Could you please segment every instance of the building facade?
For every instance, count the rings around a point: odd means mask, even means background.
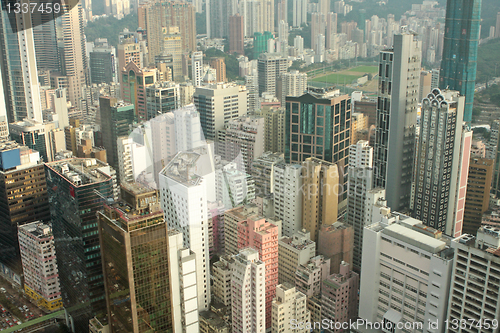
[[[380,52],[379,67],[379,86],[377,106],[377,121],[376,138],[374,148],[374,187],[381,187],[386,189],[386,198],[390,207],[397,210],[408,210],[410,206],[415,146],[415,134],[419,86],[419,76],[421,68],[421,43],[415,40],[412,34],[405,33],[394,36],[394,49]]]
[[[104,277],[108,318],[113,318],[110,323],[111,332],[138,332],[148,330],[152,328],[166,332],[173,332],[172,325],[172,312],[169,267],[169,260],[164,260],[168,255],[168,240],[167,225],[163,218],[163,214],[160,208],[158,191],[133,182],[121,185],[121,201],[111,205],[105,205],[104,210],[98,213],[99,234]]]
[[[19,238],[20,250],[23,267],[24,279],[24,289],[26,294],[40,307],[52,312],[62,307],[62,303],[54,240],[51,226],[38,221],[19,226]]]

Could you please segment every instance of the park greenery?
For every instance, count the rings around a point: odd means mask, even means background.
[[[124,19],[119,20],[114,17],[104,17],[94,20],[96,21],[89,22],[85,28],[85,33],[87,38],[87,42],[92,42],[99,38],[106,38],[109,44],[116,47],[118,44],[119,33],[123,31],[126,27],[130,31],[135,31],[138,27],[138,18],[136,14],[130,14],[122,18]]]
[[[500,76],[500,60],[499,56],[500,52],[500,38],[496,38],[488,42],[480,45],[478,53],[477,68],[477,73],[476,78],[477,82],[482,83],[486,82],[496,76]]]

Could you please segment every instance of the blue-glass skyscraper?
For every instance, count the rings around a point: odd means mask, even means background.
[[[470,123],[472,119],[473,100],[475,87],[478,48],[480,33],[480,24],[481,0],[447,0],[445,31],[443,49],[443,55],[440,73],[440,82],[439,87],[442,89],[449,89],[459,91],[461,95],[465,95],[466,101],[464,112],[464,121]]]

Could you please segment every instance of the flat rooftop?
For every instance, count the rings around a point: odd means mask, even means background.
[[[171,160],[171,162],[159,173],[182,184],[189,187],[192,186],[197,186],[201,181],[203,176],[214,172],[214,158],[212,150],[209,145],[204,145],[188,151],[180,152]]]
[[[108,164],[94,158],[72,158],[46,163],[47,167],[53,170],[77,187],[105,181],[111,179],[111,168]]]
[[[422,233],[401,225],[397,223],[393,223],[383,229],[382,233],[400,240],[411,245],[415,246],[434,254],[438,253],[446,248],[446,242],[426,235]]]

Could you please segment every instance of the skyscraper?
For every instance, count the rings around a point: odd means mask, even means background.
[[[264,118],[256,116],[244,116],[239,118],[229,120],[225,126],[225,130],[219,130],[217,134],[217,154],[221,156],[224,160],[236,162],[240,171],[250,173],[252,162],[264,153]]]
[[[229,17],[229,54],[237,53],[239,55],[244,55],[244,18],[238,14]]]
[[[117,139],[120,137],[129,135],[131,125],[134,119],[134,105],[125,103],[122,101],[118,102],[116,99],[107,97],[100,97],[99,101],[101,113],[101,130],[103,135],[102,139],[103,145],[106,149],[107,161],[117,172],[119,168],[119,160],[117,144]],[[120,176],[118,171],[118,178],[121,182]]]
[[[340,183],[345,188],[339,193],[339,202],[347,199],[347,181],[348,159],[350,141],[351,119],[351,100],[349,95],[342,95],[338,89],[309,89],[306,93],[298,97],[286,97],[285,143],[285,159],[287,163],[300,163],[310,157],[314,157],[337,165],[340,176]]]
[[[293,23],[293,27],[301,27],[303,23],[304,24],[307,23],[307,8],[308,0],[292,0],[292,9],[293,17],[292,15]]]
[[[472,119],[472,112],[475,86],[478,48],[480,36],[480,30],[481,0],[447,0],[443,55],[441,65],[439,87],[442,89],[447,89],[459,91],[462,96],[465,96],[464,121],[470,123]]]
[[[99,238],[97,212],[103,208],[105,203],[113,202],[116,180],[113,169],[107,164],[95,159],[72,158],[45,164],[51,216],[58,260],[58,266],[64,307],[70,309],[69,314],[74,318],[74,332],[82,332],[88,329],[90,319],[96,315],[106,313],[106,304]]]
[[[121,87],[121,95],[124,101],[134,105],[135,114],[139,120],[147,120],[146,101],[146,89],[147,87],[155,84],[157,75],[157,70],[155,69],[139,68],[135,62],[129,62],[125,67],[121,69],[122,82]],[[101,115],[101,121],[103,118]]]
[[[0,67],[3,84],[2,88],[6,106],[8,122],[21,121],[26,118],[40,122],[42,121],[42,113],[39,89],[35,50],[31,17],[31,12],[17,14],[3,9],[0,16],[0,47],[2,51],[0,53]],[[24,3],[29,4],[27,1],[21,1]]]
[[[151,329],[164,332],[172,332],[172,307],[168,253],[168,236],[167,227],[160,207],[158,191],[133,182],[121,185],[121,196],[122,200],[111,205],[105,205],[103,210],[97,213],[100,243],[104,274],[107,309],[111,332],[139,332]]]
[[[192,80],[194,87],[197,87],[201,85],[203,78],[203,52],[199,51],[195,52],[193,52],[191,56],[192,76]]]
[[[276,87],[278,78],[287,71],[288,67],[288,59],[282,56],[264,53],[259,56],[258,63],[258,80],[259,94],[260,96],[265,92],[272,94],[276,96],[277,92]]]
[[[487,211],[489,207],[491,183],[493,170],[493,160],[483,158],[471,157],[468,173],[468,181],[465,204],[463,223],[463,233],[476,234],[481,225],[483,214]]]
[[[217,132],[224,129],[225,124],[229,123],[229,120],[239,118],[247,113],[247,107],[248,91],[245,86],[238,85],[233,83],[215,83],[213,84],[207,84],[197,87],[194,94],[194,103],[197,110],[200,114],[201,127],[202,127],[204,136],[206,140],[215,140],[217,136]]]
[[[273,182],[274,189],[273,193],[274,197],[274,210],[275,218],[282,221],[282,236],[292,237],[294,233],[300,231],[302,227],[302,202],[303,198],[302,183],[302,168],[300,164],[290,164],[281,163],[274,166]]]
[[[238,247],[240,250],[248,247],[257,250],[260,259],[265,265],[265,291],[264,295],[265,299],[265,311],[263,312],[265,319],[265,327],[270,329],[272,321],[272,302],[276,294],[276,287],[278,283],[278,227],[264,219],[254,220],[250,218],[238,223]]]
[[[196,30],[195,9],[193,4],[185,2],[179,2],[164,0],[161,1],[151,0],[141,3],[138,10],[139,22],[139,26],[146,30],[147,34],[148,50],[148,60],[149,64],[154,64],[155,57],[161,54],[163,50],[162,35],[162,27],[179,27],[182,43],[182,52],[196,51]]]
[[[265,315],[266,295],[267,290],[265,282],[266,278],[265,272],[267,267],[265,263],[259,259],[259,253],[256,249],[248,248],[241,250],[238,254],[233,257],[234,259],[230,264],[232,275],[231,279],[232,295],[231,300],[233,332],[249,332],[262,333],[266,332],[266,319]]]
[[[421,42],[415,40],[415,35],[408,33],[403,33],[394,36],[394,49],[380,52],[379,67],[379,85],[377,111],[377,122],[376,137],[374,149],[374,167],[375,171],[374,182],[375,187],[382,187],[386,189],[386,199],[390,208],[401,211],[410,209],[411,186],[413,174],[415,138],[415,133],[421,64]]]
[[[2,250],[1,262],[6,265],[17,274],[21,275],[21,262],[17,232],[17,227],[33,221],[50,222],[50,215],[48,204],[47,185],[43,165],[40,160],[40,153],[11,141],[0,141],[0,210],[2,214],[0,221],[0,227],[3,231],[0,235],[0,246]]]
[[[61,26],[57,28],[61,31],[63,38],[58,41],[61,56],[64,61],[62,62],[63,68],[62,74],[67,81],[68,100],[72,103],[73,106],[80,107],[79,102],[84,98],[82,88],[88,83],[87,72],[88,68],[86,52],[86,41],[84,32],[82,4],[80,2],[75,5],[69,2],[61,3],[62,10],[66,12],[61,17]]]
[[[210,289],[209,250],[208,213],[207,201],[215,201],[216,196],[215,189],[215,169],[213,159],[213,147],[206,145],[187,151],[179,152],[161,172],[159,179],[162,210],[169,229],[182,230],[184,246],[192,251],[196,258],[196,274],[197,286],[196,292],[198,300],[197,305],[199,311],[208,309],[210,304]]]
[[[308,157],[302,164],[303,191],[302,222],[303,228],[310,232],[311,239],[317,243],[319,231],[322,225],[331,225],[337,221],[338,213],[339,190],[342,186],[339,182],[339,176],[338,165],[312,157]]]
[[[413,208],[413,216],[420,220],[426,225],[451,235],[455,235],[455,223],[463,223],[463,216],[456,216],[457,204],[457,186],[459,182],[462,154],[470,154],[470,148],[463,152],[461,150],[464,98],[455,91],[441,91],[436,88],[422,101],[421,121],[418,146],[416,154],[414,177]]]

